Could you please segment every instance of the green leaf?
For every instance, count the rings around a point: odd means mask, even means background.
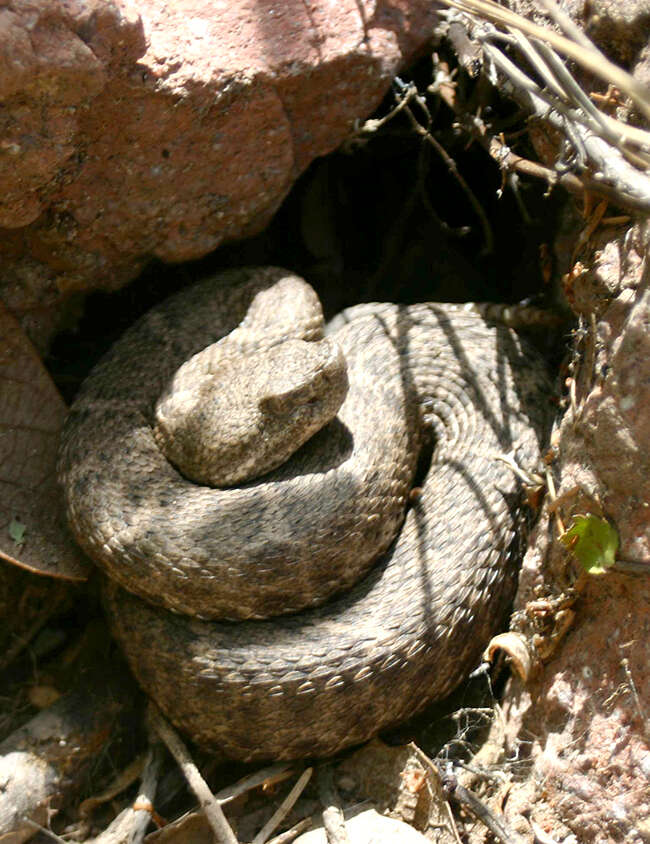
[[[617,532],[606,519],[591,514],[574,516],[571,526],[560,536],[560,540],[574,555],[589,574],[601,574],[614,563],[619,544],[619,537]]]
[[[10,523],[8,529],[10,537],[12,538],[15,544],[21,546],[24,542],[24,536],[26,528],[25,524],[21,523],[18,519],[14,518]]]

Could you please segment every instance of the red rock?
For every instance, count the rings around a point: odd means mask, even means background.
[[[535,838],[528,819],[552,835],[553,839],[606,844],[647,840],[650,833],[648,714],[650,706],[650,666],[646,655],[650,627],[650,417],[650,294],[647,271],[649,232],[643,223],[625,229],[602,226],[579,257],[586,270],[569,283],[568,290],[583,316],[583,331],[575,373],[575,402],[569,404],[556,434],[557,456],[552,467],[558,486],[559,514],[567,527],[574,513],[605,515],[621,537],[616,560],[636,563],[636,570],[586,577],[568,609],[570,623],[563,630],[563,618],[579,568],[557,538],[556,516],[547,504],[533,533],[521,572],[515,607],[518,626],[530,635],[539,628],[548,647],[552,634],[562,630],[554,649],[549,647],[542,668],[525,687],[515,678],[508,683],[501,716],[494,721],[490,743],[480,752],[477,764],[497,764],[517,776],[492,799],[500,807],[507,791],[506,819],[527,843]],[[547,626],[540,629],[530,608],[548,602]]]
[[[5,117],[0,144],[0,170],[5,188],[0,214],[1,297],[18,313],[52,302],[68,291],[95,287],[116,288],[133,277],[151,256],[177,262],[203,256],[224,241],[256,233],[266,225],[299,174],[316,157],[335,149],[358,121],[377,106],[397,69],[420,49],[431,33],[435,15],[428,0],[382,0],[376,2],[309,0],[256,1],[180,0],[174,4],[142,0],[130,6],[120,0],[36,0],[0,10],[0,96]]]

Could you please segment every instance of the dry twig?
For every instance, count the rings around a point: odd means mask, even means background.
[[[517,835],[473,793],[459,784],[455,784],[451,792],[453,799],[473,815],[477,820],[481,821],[497,840],[505,844],[522,844],[523,840]]]
[[[442,0],[448,5],[493,23],[516,28],[530,36],[545,41],[558,51],[582,65],[585,69],[628,94],[645,116],[650,120],[650,95],[647,88],[624,70],[612,62],[582,33],[576,39],[575,32],[580,30],[573,24],[567,29],[568,37],[559,34],[552,30],[538,25],[490,0]],[[564,27],[569,19],[549,0],[545,0],[544,4],[547,9],[552,9],[557,19]]]
[[[234,784],[222,789],[214,796],[222,805],[233,800],[240,795],[261,785],[270,785],[288,778],[293,774],[294,766],[290,763],[277,763],[255,772],[243,778]]]
[[[451,776],[446,790],[455,802],[463,807],[486,826],[495,838],[503,844],[521,844],[522,839],[508,828],[505,822],[484,804],[478,797],[458,783]],[[416,747],[418,756],[436,778],[440,776],[436,764],[421,749]]]
[[[393,118],[400,112],[404,112],[415,132],[428,144],[432,147],[443,162],[472,207],[482,229],[485,253],[489,254],[493,251],[494,237],[488,217],[476,196],[458,169],[455,161],[433,135],[431,131],[433,121],[424,97],[413,83],[405,84],[397,76],[394,81],[400,93],[396,93],[397,104],[384,118],[368,120],[359,127],[352,141],[364,134],[374,133]],[[422,117],[418,118],[411,107],[412,104],[417,104]]]
[[[324,808],[322,815],[323,825],[329,844],[349,844],[349,837],[346,829],[344,817],[338,793],[335,785],[331,766],[327,765],[320,768],[318,775],[319,795]]]
[[[553,30],[541,27],[489,0],[443,0],[456,11],[447,12],[449,27],[463,25],[470,34],[470,42],[481,46],[482,63],[493,80],[498,77],[504,90],[531,115],[558,130],[572,150],[574,174],[567,162],[559,161],[554,170],[516,156],[501,139],[491,136],[480,117],[466,114],[456,99],[450,74],[439,73],[430,89],[439,92],[460,118],[460,122],[506,171],[515,170],[546,179],[550,185],[560,183],[571,191],[588,190],[597,192],[620,205],[635,210],[650,211],[650,132],[624,123],[599,110],[578,84],[555,50],[574,59],[618,88],[650,117],[650,96],[645,88],[624,71],[605,59],[579,28],[561,13],[552,0],[544,0],[544,4],[567,35],[560,35]],[[543,87],[531,78],[507,56],[502,47],[503,43],[517,48],[543,81]],[[495,27],[498,23],[506,32]]]
[[[149,705],[149,717],[152,726],[165,744],[181,769],[190,787],[196,796],[205,815],[219,842],[226,844],[238,844],[237,839],[224,814],[219,802],[212,793],[192,759],[186,747],[176,732],[162,715],[156,707]]]
[[[313,824],[312,819],[308,817],[300,821],[288,830],[269,840],[268,844],[287,844],[292,841],[303,832],[308,830]]]
[[[107,828],[94,840],[94,844],[141,844],[151,820],[157,818],[153,806],[157,787],[159,774],[163,759],[163,746],[157,742],[149,748],[142,771],[141,786],[137,796],[132,805],[119,814]]]
[[[272,833],[282,821],[291,809],[306,786],[313,772],[313,768],[309,767],[303,772],[294,786],[273,815],[254,838],[252,844],[265,844]]]

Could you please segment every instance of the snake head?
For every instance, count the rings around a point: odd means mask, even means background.
[[[266,349],[242,356],[225,359],[217,370],[199,376],[193,386],[183,382],[183,389],[167,391],[157,404],[154,435],[159,446],[169,461],[189,480],[215,487],[227,487],[259,477],[280,466],[312,436],[336,416],[348,390],[347,366],[340,348],[330,339],[311,342],[290,339]]]
[[[265,355],[265,370],[260,379],[260,408],[262,413],[287,420],[291,418],[310,418],[312,426],[318,424],[316,431],[335,415],[344,399],[348,388],[347,369],[344,357],[338,345],[329,339],[316,342],[307,342],[300,340],[288,340],[267,351]],[[318,425],[319,418],[326,420]]]

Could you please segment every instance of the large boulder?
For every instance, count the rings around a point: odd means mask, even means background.
[[[336,148],[355,125],[377,106],[397,69],[423,47],[436,19],[429,0],[382,0],[372,4],[355,0],[284,0],[280,4],[258,0],[181,0],[177,2],[109,0],[30,0],[0,9],[0,100],[1,104],[0,169],[3,191],[0,201],[0,296],[40,339],[53,328],[51,313],[63,294],[95,287],[116,288],[133,278],[151,257],[173,262],[199,258],[225,241],[259,232],[267,224],[299,174],[316,158]]]

